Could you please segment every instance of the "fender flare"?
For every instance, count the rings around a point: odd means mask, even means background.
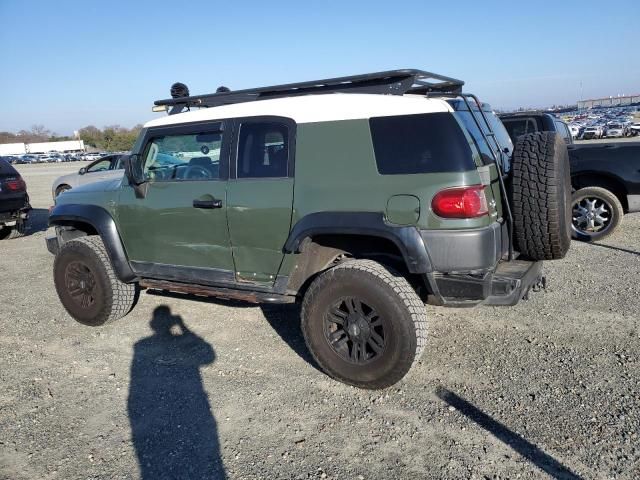
[[[80,223],[90,224],[97,232],[101,238],[111,261],[113,269],[120,280],[128,283],[134,281],[137,277],[131,268],[114,220],[112,216],[103,208],[95,205],[75,204],[63,204],[55,207],[51,212],[49,216],[49,226],[74,226]]]
[[[400,251],[410,272],[419,274],[433,271],[431,263],[423,240],[418,229],[414,226],[408,226],[392,225],[386,222],[383,214],[378,212],[319,212],[305,215],[292,228],[283,249],[285,253],[299,253],[301,244],[305,238],[320,234],[344,234],[380,237],[392,241]]]

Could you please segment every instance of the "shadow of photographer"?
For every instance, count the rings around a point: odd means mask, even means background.
[[[169,307],[163,305],[155,308],[150,325],[154,334],[137,342],[134,347],[128,403],[128,409],[133,441],[139,464],[142,479],[222,479],[226,477],[220,453],[216,422],[201,378],[200,367],[215,362],[215,352],[211,345],[188,329],[180,316],[172,315]]]

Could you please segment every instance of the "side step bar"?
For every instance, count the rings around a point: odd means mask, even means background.
[[[295,303],[297,297],[293,296],[228,288],[189,284],[177,282],[142,278],[139,283],[140,287],[156,290],[196,295],[201,296],[243,301],[257,304],[264,303]]]

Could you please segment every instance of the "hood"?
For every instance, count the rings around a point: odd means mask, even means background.
[[[93,182],[91,183],[76,187],[66,192],[65,191],[65,195],[84,194],[95,192],[109,192],[117,190],[120,187],[123,177],[119,178],[111,179]]]

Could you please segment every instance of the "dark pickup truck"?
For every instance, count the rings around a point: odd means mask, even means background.
[[[556,131],[565,137],[570,158],[571,180],[574,191],[572,199],[572,220],[573,238],[584,241],[596,241],[610,235],[618,226],[624,214],[640,211],[640,142],[620,142],[589,144],[573,144],[565,123],[547,113],[506,114],[499,116],[514,141],[518,136],[536,131]]]

